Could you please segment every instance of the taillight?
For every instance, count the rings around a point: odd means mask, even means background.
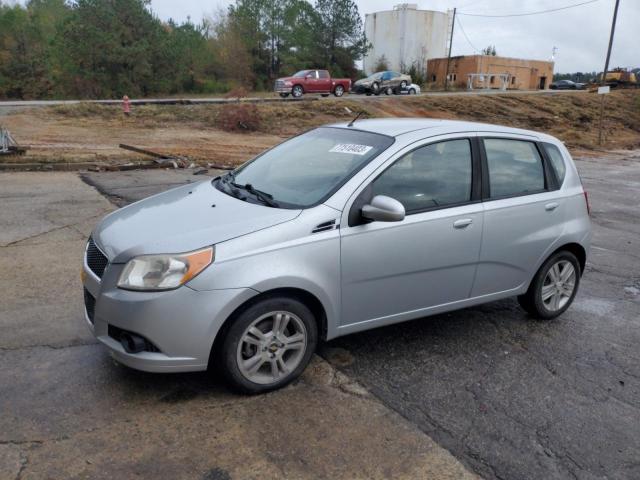
[[[590,215],[590,205],[587,191],[585,190],[583,190],[585,200],[587,209],[588,215]]]

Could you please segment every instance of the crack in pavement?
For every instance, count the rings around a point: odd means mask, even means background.
[[[0,248],[6,248],[10,247],[21,246],[19,244],[26,241],[44,236],[54,232],[62,230],[67,228],[71,228],[81,235],[85,237],[85,233],[75,228],[79,225],[90,220],[103,216],[110,212],[110,209],[100,213],[83,219],[77,222],[56,227],[53,228],[46,231],[13,241],[6,244],[0,245]]]
[[[4,347],[0,346],[0,351],[6,352],[10,352],[23,350],[27,349],[48,348],[46,349],[60,350],[88,346],[99,345],[99,341],[93,341],[91,342],[85,342],[77,343],[62,345],[40,344],[25,345],[21,346],[13,347]]]

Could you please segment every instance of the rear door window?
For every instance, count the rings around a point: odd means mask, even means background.
[[[322,79],[326,79],[330,78],[329,75],[328,71],[324,70],[320,70],[319,73],[319,77]]]
[[[496,198],[523,195],[539,192],[545,190],[545,176],[542,158],[533,142],[510,139],[501,139],[489,138],[484,140],[488,170],[490,198]]]
[[[566,172],[566,165],[562,154],[558,148],[554,144],[545,143],[544,146],[556,175],[556,178],[558,182],[558,186],[561,186],[564,180]]]

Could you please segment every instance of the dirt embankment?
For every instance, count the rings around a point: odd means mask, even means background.
[[[14,162],[84,162],[113,163],[145,158],[118,148],[118,144],[125,143],[169,154],[185,156],[199,163],[213,162],[233,165],[238,164],[290,136],[317,125],[350,119],[357,111],[365,111],[364,117],[413,117],[461,119],[513,126],[547,132],[560,138],[574,151],[582,154],[601,149],[597,144],[600,96],[584,92],[566,93],[556,94],[468,95],[397,97],[357,97],[297,102],[257,104],[250,109],[251,122],[244,122],[254,131],[243,131],[242,125],[234,132],[222,131],[221,126],[229,124],[229,115],[237,105],[164,105],[135,107],[131,117],[124,118],[119,107],[90,104],[67,105],[15,111],[2,118],[2,123],[9,128],[20,143],[31,146],[28,155],[10,160]],[[640,91],[618,91],[607,96],[605,115],[605,144],[603,150],[640,148]]]

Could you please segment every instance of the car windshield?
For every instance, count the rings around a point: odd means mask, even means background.
[[[298,78],[302,78],[306,76],[306,74],[310,72],[309,70],[301,70],[303,71],[299,71],[293,75],[293,77]]]
[[[291,139],[277,146],[244,165],[230,175],[219,180],[216,185],[219,190],[246,200],[261,201],[253,197],[251,190],[259,191],[262,196],[267,195],[269,202],[261,202],[284,208],[308,208],[324,201],[360,169],[392,144],[395,140],[389,136],[343,128],[321,127]],[[248,193],[246,188],[239,190],[233,186],[249,186]]]

